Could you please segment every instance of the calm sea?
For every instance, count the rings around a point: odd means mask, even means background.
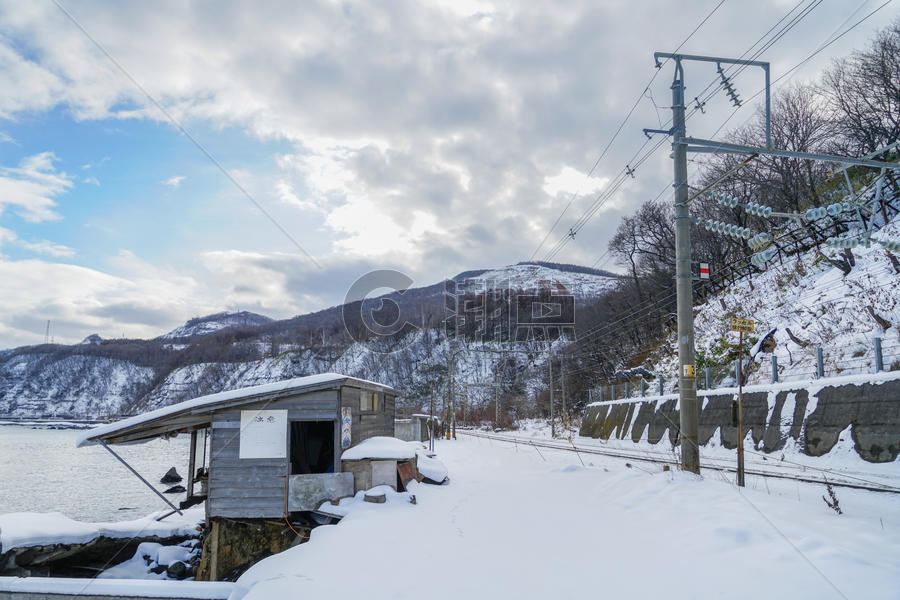
[[[72,518],[84,521],[117,521],[134,519],[169,507],[142,483],[108,452],[99,446],[75,448],[75,440],[80,431],[69,429],[49,429],[59,424],[0,424],[0,514],[15,512],[60,512]],[[172,465],[186,481],[190,437],[183,435],[170,440],[157,439],[143,444],[112,446],[115,451],[161,491],[171,486],[158,481]],[[184,499],[184,493],[166,495],[175,504]]]

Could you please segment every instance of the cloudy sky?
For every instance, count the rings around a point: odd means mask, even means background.
[[[354,2],[114,2],[37,0],[0,3],[0,348],[42,342],[48,319],[56,342],[77,342],[87,335],[153,337],[194,316],[225,310],[252,310],[280,319],[339,303],[352,282],[371,268],[399,268],[424,286],[466,269],[494,267],[529,259],[565,205],[573,203],[535,258],[542,259],[644,142],[641,127],[658,127],[668,116],[672,65],[663,69],[592,176],[585,176],[653,74],[653,50],[673,50],[720,2],[585,1],[516,3],[469,0]],[[852,24],[884,1],[726,0],[682,48],[683,52],[739,57],[787,12],[811,11],[764,55],[776,77],[816,50],[842,23]],[[554,260],[591,265],[600,258],[619,217],[660,193],[670,180],[671,164],[664,145],[602,207]],[[876,30],[898,15],[890,4],[796,72],[791,81],[810,80],[832,59],[864,45]],[[732,110],[721,93],[688,124],[692,135],[711,135]],[[691,64],[687,72],[687,96],[698,93],[714,76],[714,66]],[[746,98],[760,89],[761,77],[749,69],[735,80],[738,92]],[[753,105],[741,108],[729,124],[739,125],[753,115]]]

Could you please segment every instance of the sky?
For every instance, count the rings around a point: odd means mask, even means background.
[[[544,259],[646,140],[640,129],[660,127],[670,115],[672,67],[666,64],[642,96],[654,72],[653,51],[673,51],[712,12],[680,52],[739,57],[787,12],[811,11],[763,55],[776,78],[820,47],[843,23],[845,28],[880,6],[884,0],[639,1],[492,2],[488,0],[351,2],[331,1],[240,3],[174,2],[132,3],[62,0],[0,1],[0,329],[0,349],[43,342],[49,319],[54,342],[75,343],[94,332],[104,337],[156,337],[194,316],[245,309],[280,319],[340,304],[352,282],[373,269],[398,269],[423,286],[467,270]],[[620,218],[651,198],[667,197],[672,168],[665,143],[596,212],[552,260],[615,269],[604,252]],[[892,2],[811,60],[779,85],[813,80],[834,58],[849,55],[900,13]],[[748,103],[735,112],[722,93],[688,122],[689,135],[710,136],[730,115],[729,128],[754,118],[756,104]],[[715,78],[715,65],[692,63],[685,68],[688,99]],[[748,69],[733,80],[740,96],[748,98],[763,86],[760,72]],[[599,163],[598,159],[636,100],[633,114]],[[543,247],[538,246],[569,203]]]

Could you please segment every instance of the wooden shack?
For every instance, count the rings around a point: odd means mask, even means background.
[[[206,500],[207,542],[203,547],[208,579],[214,580],[242,565],[234,564],[244,559],[254,562],[263,556],[253,556],[250,550],[224,561],[219,550],[229,537],[233,538],[241,521],[270,522],[283,529],[291,512],[314,510],[323,502],[354,494],[353,473],[342,473],[341,452],[373,436],[393,436],[396,391],[388,386],[335,373],[327,373],[214,394],[183,402],[83,432],[77,445],[100,444],[115,455],[109,446],[183,434],[191,435],[190,464],[187,485],[187,498],[181,507]],[[293,536],[279,532],[283,542],[273,541],[262,554],[271,554],[280,545],[293,541]]]

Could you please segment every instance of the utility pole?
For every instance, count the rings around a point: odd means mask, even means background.
[[[554,388],[552,364],[552,354],[550,354],[548,360],[549,370],[550,414],[551,437],[555,439],[554,405]],[[548,347],[552,348],[552,344]]]
[[[434,391],[434,383],[432,380],[431,385],[430,412],[429,428],[430,434],[430,451],[433,452],[434,450],[435,424],[434,421],[434,402],[435,398]]]
[[[566,376],[565,361],[565,355],[561,355],[561,384],[562,406],[562,415],[564,423],[567,417],[566,397],[565,380]]]
[[[688,207],[689,189],[687,179],[687,157],[684,94],[684,73],[680,58],[676,58],[675,77],[672,85],[673,113],[674,200],[675,208],[675,244],[677,316],[679,364],[680,430],[681,462],[682,470],[700,473],[698,436],[699,422],[699,410],[696,391],[691,261],[690,222]]]

